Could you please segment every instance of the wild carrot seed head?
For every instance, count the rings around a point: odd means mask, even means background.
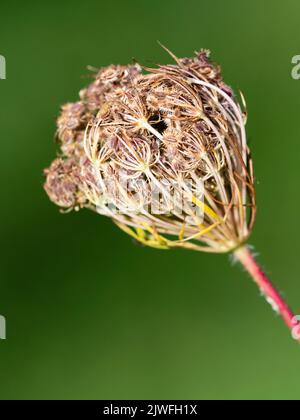
[[[182,247],[212,252],[226,252],[236,247],[247,239],[253,226],[256,211],[252,167],[244,126],[245,118],[231,88],[222,81],[220,67],[210,61],[208,51],[202,50],[193,58],[179,59],[172,55],[176,64],[144,69],[148,73],[142,74],[140,65],[126,66],[110,66],[99,71],[91,85],[80,93],[80,102],[65,105],[58,120],[58,137],[62,154],[46,171],[45,188],[51,200],[60,206],[73,208],[86,207],[112,218],[119,227],[144,244],[160,248]]]

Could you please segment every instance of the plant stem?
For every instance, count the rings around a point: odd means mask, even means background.
[[[280,294],[276,289],[262,269],[258,264],[256,260],[251,252],[247,246],[243,246],[236,250],[234,253],[235,256],[249,273],[262,292],[266,299],[271,305],[275,311],[275,312],[279,313],[290,330],[293,334],[294,338],[300,341],[300,323],[295,316]]]

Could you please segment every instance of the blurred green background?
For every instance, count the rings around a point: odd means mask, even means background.
[[[299,399],[300,347],[292,340],[284,325],[270,310],[247,275],[226,256],[213,256],[186,251],[160,251],[138,247],[108,220],[87,211],[62,215],[48,199],[42,188],[43,170],[54,157],[57,149],[54,143],[55,122],[61,103],[76,100],[79,90],[90,81],[86,65],[103,66],[113,63],[128,63],[134,58],[145,64],[166,63],[171,60],[155,41],[160,40],[179,56],[188,56],[202,47],[211,49],[215,60],[222,64],[225,80],[246,95],[249,113],[248,135],[255,162],[259,209],[257,222],[251,242],[259,253],[259,259],[292,306],[300,313],[299,250],[299,221],[300,82],[291,78],[291,57],[300,53],[299,38],[300,3],[296,0],[209,1],[197,0],[83,2],[69,1],[1,3],[0,52],[7,59],[7,80],[0,80],[1,186],[1,216],[0,313],[7,318],[7,341],[0,341],[0,399]]]

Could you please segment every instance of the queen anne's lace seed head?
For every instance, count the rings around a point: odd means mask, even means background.
[[[113,219],[119,227],[144,244],[160,248],[181,247],[214,252],[224,252],[235,248],[247,239],[253,226],[256,211],[252,167],[244,127],[246,118],[234,96],[232,89],[223,82],[219,66],[210,62],[208,51],[202,50],[193,58],[175,59],[176,65],[163,65],[142,74],[140,65],[124,66],[110,66],[99,71],[92,84],[80,93],[80,102],[63,106],[61,115],[57,120],[58,129],[57,134],[62,154],[45,172],[46,178],[45,188],[51,200],[61,207],[68,208],[88,207]]]

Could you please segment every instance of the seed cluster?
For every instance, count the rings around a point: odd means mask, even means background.
[[[193,58],[179,59],[172,54],[176,64],[142,69],[139,65],[123,66],[110,66],[99,71],[90,85],[80,93],[80,99],[77,103],[64,105],[58,121],[57,135],[60,145],[61,154],[45,172],[46,176],[45,188],[51,200],[61,207],[78,209],[85,207],[112,218],[119,227],[143,244],[160,248],[182,247],[211,252],[226,252],[238,246],[249,237],[255,218],[256,209],[252,166],[244,126],[246,119],[230,87],[223,82],[219,66],[209,61],[209,51],[202,50]]]

